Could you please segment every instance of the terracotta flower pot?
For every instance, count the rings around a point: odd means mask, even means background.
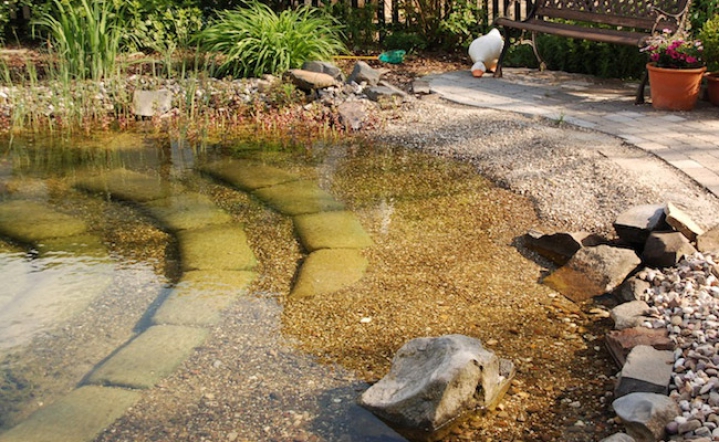
[[[709,101],[715,106],[719,106],[719,72],[714,72],[706,75],[705,77],[707,80],[707,93]]]
[[[656,67],[654,63],[647,64],[652,102],[654,109],[667,110],[689,111],[693,109],[698,98],[702,78],[707,67],[692,69],[673,69]]]

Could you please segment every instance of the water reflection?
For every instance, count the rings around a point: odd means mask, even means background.
[[[52,325],[68,319],[81,311],[111,283],[113,275],[113,265],[106,260],[77,256],[73,254],[57,253],[34,259],[27,254],[0,254],[0,274],[4,283],[0,285],[0,353],[13,347],[27,344],[35,334]]]

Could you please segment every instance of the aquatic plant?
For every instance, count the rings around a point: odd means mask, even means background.
[[[217,20],[198,35],[201,49],[220,55],[220,63],[216,69],[217,75],[250,76],[258,77],[264,74],[277,74],[293,68],[298,68],[307,60],[329,60],[332,56],[345,51],[341,38],[341,25],[331,16],[319,9],[303,6],[295,10],[285,10],[278,14],[265,5],[256,0],[252,0],[243,7],[235,10],[219,11]]]
[[[58,68],[63,77],[70,79],[83,79],[90,78],[97,80],[115,73],[118,55],[125,41],[134,38],[125,28],[122,16],[123,2],[115,2],[111,0],[77,0],[73,2],[53,0],[52,7],[33,22],[33,32],[47,38],[48,51],[56,56]]]

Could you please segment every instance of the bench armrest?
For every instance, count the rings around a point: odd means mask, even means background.
[[[674,33],[683,32],[686,24],[686,20],[691,4],[691,0],[688,0],[681,11],[677,13],[671,13],[650,5],[650,12],[655,15],[655,23],[652,29],[652,35],[656,32],[660,32],[663,30],[657,28],[661,22],[673,20],[676,25],[676,29],[673,30]]]

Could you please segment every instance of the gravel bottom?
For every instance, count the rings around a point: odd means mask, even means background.
[[[458,333],[476,337],[501,357],[513,360],[518,372],[507,396],[496,410],[467,417],[445,441],[594,441],[621,430],[610,407],[617,368],[603,346],[603,334],[612,327],[605,304],[576,305],[538,283],[552,268],[550,264],[522,248],[520,237],[528,230],[587,230],[610,235],[614,216],[633,205],[674,201],[705,227],[714,226],[719,201],[660,160],[610,137],[541,120],[455,105],[430,97],[388,112],[386,125],[351,147],[330,152],[321,159],[320,178],[334,194],[346,201],[376,243],[366,253],[371,268],[360,284],[322,299],[286,299],[301,252],[294,238],[290,221],[215,188],[213,196],[220,205],[242,220],[262,267],[254,294],[233,306],[205,343],[176,373],[145,393],[142,400],[95,441],[399,441],[403,440],[353,403],[358,395],[389,371],[392,356],[401,345],[414,337]],[[42,361],[48,366],[60,362],[67,366],[81,350],[60,351],[47,336]],[[106,304],[114,310],[102,314],[122,316],[123,306]],[[411,155],[382,145],[409,147],[416,152]],[[72,328],[74,334],[92,336],[92,330]]]

